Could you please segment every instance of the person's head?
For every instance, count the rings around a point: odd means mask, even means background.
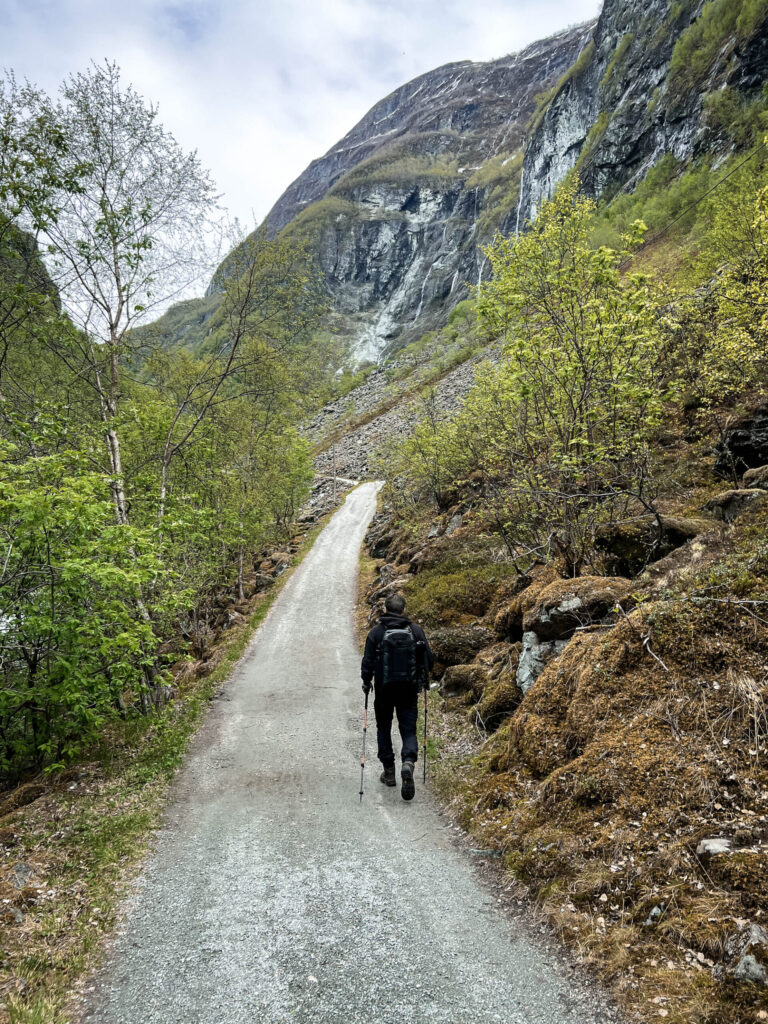
[[[387,597],[385,601],[385,609],[387,613],[402,615],[406,606],[406,600],[399,594],[394,594]]]

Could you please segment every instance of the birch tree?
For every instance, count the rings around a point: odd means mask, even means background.
[[[129,517],[120,434],[120,418],[124,371],[133,329],[152,317],[210,273],[218,214],[217,196],[209,174],[202,167],[196,153],[186,153],[158,121],[158,109],[147,102],[130,86],[122,86],[117,65],[108,62],[71,77],[63,85],[58,103],[52,106],[52,115],[66,142],[65,169],[78,168],[78,189],[64,188],[55,195],[56,215],[41,233],[47,261],[67,313],[80,331],[79,342],[82,370],[96,394],[105,439],[117,523],[128,524]]]

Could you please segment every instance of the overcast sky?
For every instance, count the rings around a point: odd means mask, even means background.
[[[161,121],[187,149],[197,149],[205,165],[210,168],[230,211],[248,224],[262,220],[278,196],[312,159],[325,153],[372,105],[403,82],[447,62],[464,59],[481,60],[502,56],[556,31],[596,15],[600,0],[249,0],[0,0],[0,64],[53,93],[66,75],[85,68],[90,60],[116,59],[124,75],[147,99],[159,104]]]

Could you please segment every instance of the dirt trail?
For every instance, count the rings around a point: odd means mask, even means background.
[[[477,878],[468,857],[451,841],[446,823],[419,786],[413,803],[402,802],[398,790],[380,786],[375,751],[368,766],[366,799],[358,802],[361,696],[352,622],[358,550],[375,505],[375,484],[366,484],[351,493],[277,600],[235,676],[209,714],[177,782],[168,815],[107,957],[88,994],[83,1019],[100,1024],[303,1024],[409,1024],[416,1021],[444,1024],[604,1024],[615,1019],[598,994],[578,987],[557,957],[522,921],[506,916]]]

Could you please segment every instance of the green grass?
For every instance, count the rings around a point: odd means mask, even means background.
[[[654,253],[658,254],[663,263],[670,251],[674,256],[672,274],[683,284],[697,285],[714,271],[711,262],[704,258],[708,234],[712,226],[715,205],[724,194],[733,199],[742,194],[747,205],[753,204],[756,190],[768,183],[768,160],[765,153],[759,153],[709,197],[705,194],[745,157],[742,151],[714,168],[710,157],[685,165],[668,153],[651,169],[632,193],[618,195],[602,203],[592,239],[593,244],[620,248],[622,237],[636,220],[643,221],[648,229],[646,239],[664,232],[658,243],[644,257],[644,265],[653,270]],[[658,270],[670,269],[660,264]]]

